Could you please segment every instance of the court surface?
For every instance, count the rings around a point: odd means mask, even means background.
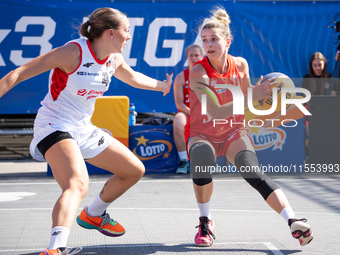
[[[211,203],[211,213],[216,225],[215,231],[216,239],[212,247],[206,248],[198,248],[193,244],[199,214],[195,200],[190,175],[162,174],[146,174],[143,179],[109,207],[108,212],[112,218],[120,222],[126,229],[126,234],[117,238],[107,237],[94,230],[87,230],[80,227],[75,223],[72,228],[68,244],[69,247],[83,246],[82,254],[134,254],[245,254],[273,254],[277,255],[288,254],[340,254],[340,244],[339,240],[340,226],[340,176],[332,175],[327,176],[306,174],[272,176],[284,191],[298,217],[306,217],[315,235],[313,242],[303,248],[291,235],[288,226],[280,216],[270,209],[259,194],[236,174],[215,174],[214,193]],[[14,161],[0,161],[0,255],[11,254],[38,254],[48,245],[51,222],[51,212],[54,204],[60,193],[60,189],[52,177],[46,176],[46,163],[41,163],[31,160]],[[95,198],[110,175],[91,175],[89,191],[78,212]]]

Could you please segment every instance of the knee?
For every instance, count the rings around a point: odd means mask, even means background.
[[[64,191],[68,189],[69,190],[74,193],[78,193],[76,194],[82,199],[85,197],[88,192],[89,186],[89,178],[82,177],[71,179],[69,185]]]
[[[88,192],[89,186],[89,180],[87,179],[82,179],[78,180],[78,182],[77,187],[78,185],[78,190],[80,194],[81,197],[84,198]]]
[[[201,185],[200,185],[201,181],[195,179],[211,179],[211,174],[210,168],[214,167],[215,165],[215,158],[213,150],[210,145],[204,142],[197,142],[192,145],[189,150],[189,155],[191,162],[194,180],[194,183],[199,183],[196,185],[203,186]],[[203,185],[207,184],[205,180]]]
[[[213,166],[215,162],[214,153],[212,149],[207,143],[203,142],[197,142],[192,145],[189,150],[189,155],[191,162],[192,166]]]
[[[185,123],[184,123],[181,121],[174,119],[173,126],[173,132],[176,134],[182,134],[184,133],[184,129]]]
[[[184,127],[186,123],[186,117],[183,112],[182,114],[181,112],[179,113],[177,113],[174,118],[173,123],[173,132],[176,133],[181,133],[181,135],[184,131]]]
[[[138,168],[136,178],[137,176],[138,180],[142,178],[145,173],[145,167],[141,162],[141,166]]]
[[[145,167],[141,161],[138,161],[138,163],[134,164],[131,171],[130,170],[129,178],[132,179],[137,182],[138,181],[142,178],[145,172]]]
[[[184,133],[184,127],[182,127],[177,123],[174,122],[173,125],[173,133],[176,134],[180,134]]]

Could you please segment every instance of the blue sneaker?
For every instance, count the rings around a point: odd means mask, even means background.
[[[190,172],[190,162],[187,160],[181,160],[179,166],[176,171],[177,174],[188,174],[186,173]]]

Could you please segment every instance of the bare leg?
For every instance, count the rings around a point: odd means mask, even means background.
[[[109,171],[114,174],[106,183],[103,188],[100,194],[101,199],[106,203],[110,203],[117,199],[123,194],[131,187],[139,181],[143,175],[145,171],[144,165],[142,163],[127,147],[115,139],[111,139],[113,140],[109,147],[107,148],[101,153],[95,157],[86,161],[89,163],[101,168]]]
[[[62,190],[62,193],[55,205],[52,214],[52,218],[53,222],[52,227],[59,226],[63,226],[70,229],[72,225],[80,203],[87,193],[88,189],[89,179],[86,167],[78,146],[76,142],[72,139],[65,139],[55,144],[46,152],[45,156],[46,160],[51,167],[54,177],[58,183]]]
[[[276,189],[278,190],[275,190],[270,194],[266,200],[267,204],[279,214],[284,208],[289,207],[290,207],[290,205],[285,195],[281,189]]]
[[[213,182],[210,183],[203,186],[199,186],[193,183],[194,190],[197,202],[202,204],[205,203],[209,202],[213,193]]]
[[[174,141],[178,152],[181,152],[186,150],[185,140],[184,133],[184,127],[187,123],[187,114],[183,113],[184,112],[180,112],[176,114],[174,119],[173,122],[173,129]]]

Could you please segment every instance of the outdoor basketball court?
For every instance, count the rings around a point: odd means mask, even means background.
[[[141,181],[110,206],[108,212],[126,228],[126,234],[117,238],[109,238],[94,230],[87,230],[80,227],[75,223],[72,228],[68,244],[71,247],[82,246],[83,250],[78,254],[208,254],[338,254],[340,249],[339,237],[340,229],[340,179],[336,176],[319,177],[307,175],[274,177],[285,192],[298,217],[306,217],[315,235],[314,239],[308,246],[302,247],[291,236],[288,227],[281,217],[271,210],[259,194],[237,175],[215,174],[215,187],[211,207],[212,216],[216,224],[215,232],[216,239],[212,247],[206,248],[197,248],[193,242],[197,229],[199,215],[193,192],[192,183],[189,175],[163,174],[146,174]],[[0,162],[0,255],[15,254],[38,254],[48,245],[51,222],[51,212],[54,204],[60,193],[60,189],[52,177],[46,177],[46,163],[38,163],[32,160],[12,162]],[[86,206],[95,198],[110,175],[90,176],[90,189],[80,207]]]

